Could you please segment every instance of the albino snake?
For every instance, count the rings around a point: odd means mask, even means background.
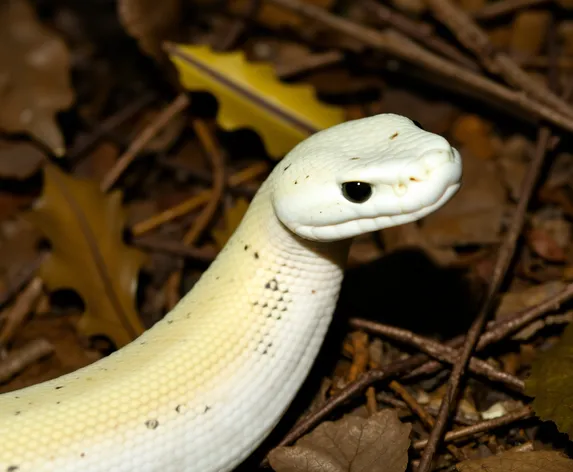
[[[399,115],[385,114],[349,122],[321,131],[296,146],[275,168],[255,196],[239,228],[196,285],[165,318],[126,347],[83,369],[41,384],[0,396],[0,472],[208,472],[232,470],[260,444],[280,419],[308,373],[327,330],[337,300],[351,238],[360,234],[417,220],[442,206],[458,189],[461,176],[461,157],[444,138],[422,130],[412,121]]]

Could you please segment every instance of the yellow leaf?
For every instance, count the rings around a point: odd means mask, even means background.
[[[194,46],[167,44],[167,51],[178,70],[182,84],[188,89],[194,91],[208,91],[215,95],[219,103],[218,124],[228,131],[243,127],[250,127],[259,133],[269,153],[276,158],[280,158],[293,147],[314,132],[334,125],[344,121],[343,109],[318,102],[313,89],[310,85],[287,85],[279,81],[271,67],[265,64],[256,64],[247,62],[242,52],[222,53],[213,52],[206,46]]]
[[[29,216],[51,242],[52,250],[40,269],[40,275],[49,289],[71,288],[77,291],[84,301],[86,309],[78,325],[78,330],[85,336],[103,335],[109,337],[120,348],[145,331],[136,311],[134,298],[137,286],[137,274],[144,260],[142,253],[125,245],[122,239],[125,217],[121,202],[121,193],[116,191],[107,195],[101,192],[97,183],[69,176],[51,164],[45,167],[44,191]]]
[[[225,211],[225,224],[224,229],[213,229],[211,232],[213,238],[219,250],[225,245],[241,221],[249,206],[249,202],[243,198],[239,198],[234,206]]]

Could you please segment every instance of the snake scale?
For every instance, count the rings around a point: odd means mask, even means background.
[[[356,235],[417,220],[442,206],[459,189],[461,174],[461,157],[443,137],[424,131],[407,118],[387,113],[344,123],[319,132],[297,145],[273,170],[255,196],[239,227],[203,276],[166,317],[127,346],[94,364],[56,379],[0,396],[0,472],[222,472],[232,470],[262,442],[283,414],[307,375],[326,333],[336,304],[351,239]]]

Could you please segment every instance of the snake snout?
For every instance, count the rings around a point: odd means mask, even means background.
[[[455,164],[455,155],[452,147],[445,148],[433,149],[425,152],[415,160],[411,162],[402,170],[400,178],[401,182],[407,185],[413,182],[423,182],[431,179],[435,170],[449,164]]]

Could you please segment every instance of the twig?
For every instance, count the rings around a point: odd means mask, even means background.
[[[53,353],[55,349],[53,345],[48,341],[44,339],[37,339],[28,343],[21,348],[12,350],[7,356],[0,361],[0,383],[5,382],[26,368],[41,359]]]
[[[449,417],[458,395],[459,387],[463,374],[488,318],[495,307],[497,295],[502,286],[508,269],[513,259],[518,239],[524,224],[527,210],[545,160],[546,152],[551,134],[548,128],[542,127],[539,132],[535,154],[522,184],[519,201],[508,230],[498,254],[494,268],[492,279],[489,285],[485,300],[478,315],[472,325],[461,349],[458,360],[454,366],[448,384],[448,391],[441,404],[435,427],[432,431],[418,467],[418,472],[428,472],[431,467],[432,460],[446,427]]]
[[[458,361],[458,353],[455,349],[418,335],[410,331],[392,326],[357,318],[353,318],[348,321],[352,327],[357,329],[361,329],[384,336],[389,337],[414,346],[433,357],[453,365]],[[524,382],[520,379],[505,372],[499,371],[486,362],[476,357],[471,357],[469,364],[469,369],[474,373],[484,376],[493,381],[501,382],[511,388],[520,392],[524,390]]]
[[[472,12],[472,17],[477,20],[488,20],[517,11],[516,10],[530,8],[548,3],[552,0],[499,0],[488,4],[473,13]]]
[[[14,335],[23,322],[26,316],[33,308],[41,295],[43,286],[43,282],[41,278],[37,276],[31,280],[23,291],[19,294],[11,308],[8,309],[5,317],[5,321],[0,330],[0,348],[6,345],[13,339]]]
[[[573,109],[564,101],[543,84],[533,78],[517,65],[513,59],[505,53],[496,51],[487,34],[472,19],[466,12],[449,0],[427,0],[427,4],[432,10],[437,19],[447,26],[461,43],[476,54],[486,69],[492,73],[500,75],[511,85],[519,88],[534,98],[567,116],[573,117]]]
[[[44,261],[47,254],[46,252],[42,252],[32,261],[21,268],[15,277],[11,278],[7,287],[6,287],[4,292],[0,293],[0,308],[14,297],[23,287],[26,284],[34,277],[36,272]]]
[[[92,132],[79,138],[67,155],[67,158],[76,166],[81,158],[101,139],[108,134],[139,113],[143,108],[151,103],[156,97],[155,93],[151,92],[139,97],[122,108],[112,115],[106,118],[99,124],[95,128]]]
[[[411,38],[422,43],[430,49],[443,55],[459,63],[472,70],[478,70],[479,68],[475,61],[463,54],[455,47],[433,34],[433,29],[429,24],[413,20],[401,13],[373,0],[363,0],[363,4],[368,11],[373,14],[378,21],[397,30]]]
[[[212,262],[216,255],[216,251],[208,248],[200,248],[190,247],[178,241],[154,236],[147,236],[145,237],[137,238],[132,241],[133,245],[142,249],[166,253],[203,262]]]
[[[537,319],[551,312],[556,310],[564,303],[573,298],[573,282],[558,293],[546,299],[539,304],[498,321],[492,321],[488,323],[486,332],[481,335],[476,347],[476,351],[482,350],[486,347],[493,343],[498,342],[526,326]],[[410,379],[419,375],[427,375],[433,373],[441,368],[441,364],[435,361],[430,361],[417,368],[410,373],[406,378]],[[446,345],[452,348],[458,348],[463,344],[464,336],[459,336],[447,342]]]
[[[132,142],[129,147],[103,179],[100,186],[103,192],[107,192],[115,183],[135,158],[153,137],[157,135],[174,117],[188,106],[189,100],[185,93],[181,93],[153,120]]]
[[[212,193],[211,190],[204,190],[191,198],[152,217],[133,226],[132,232],[135,236],[139,236],[156,228],[172,220],[182,216],[208,202],[211,198]],[[236,187],[267,172],[269,166],[264,162],[259,162],[249,167],[238,172],[229,178],[227,184],[230,187]]]
[[[331,28],[348,35],[370,46],[388,53],[411,63],[419,65],[445,79],[449,87],[453,83],[464,86],[463,93],[485,96],[493,106],[500,107],[506,105],[511,111],[516,108],[521,109],[520,116],[525,112],[539,119],[543,119],[560,127],[573,132],[573,118],[558,112],[552,108],[528,97],[524,94],[494,82],[474,72],[430,52],[419,46],[397,31],[389,30],[385,32],[379,32],[331,14],[325,10],[299,0],[267,0],[268,2],[276,4],[319,22]]]
[[[205,122],[199,119],[194,119],[192,123],[194,129],[209,159],[213,172],[213,186],[210,193],[210,198],[200,214],[190,229],[183,238],[184,244],[190,246],[194,244],[212,219],[217,209],[223,194],[225,185],[225,169],[224,158],[219,145],[216,141],[214,136]]]
[[[532,409],[528,406],[527,406],[495,419],[483,421],[470,426],[459,428],[449,432],[444,437],[444,442],[450,442],[471,437],[481,433],[513,423],[517,421],[531,417],[533,414]],[[413,443],[414,449],[423,449],[427,444],[428,440],[420,440]]]
[[[434,426],[435,421],[431,414],[428,413],[405,388],[397,381],[394,380],[389,383],[389,387],[398,395],[403,399],[413,413],[415,413],[426,427],[430,429]],[[464,453],[452,444],[448,444],[447,447],[448,451],[459,461],[467,459]]]

